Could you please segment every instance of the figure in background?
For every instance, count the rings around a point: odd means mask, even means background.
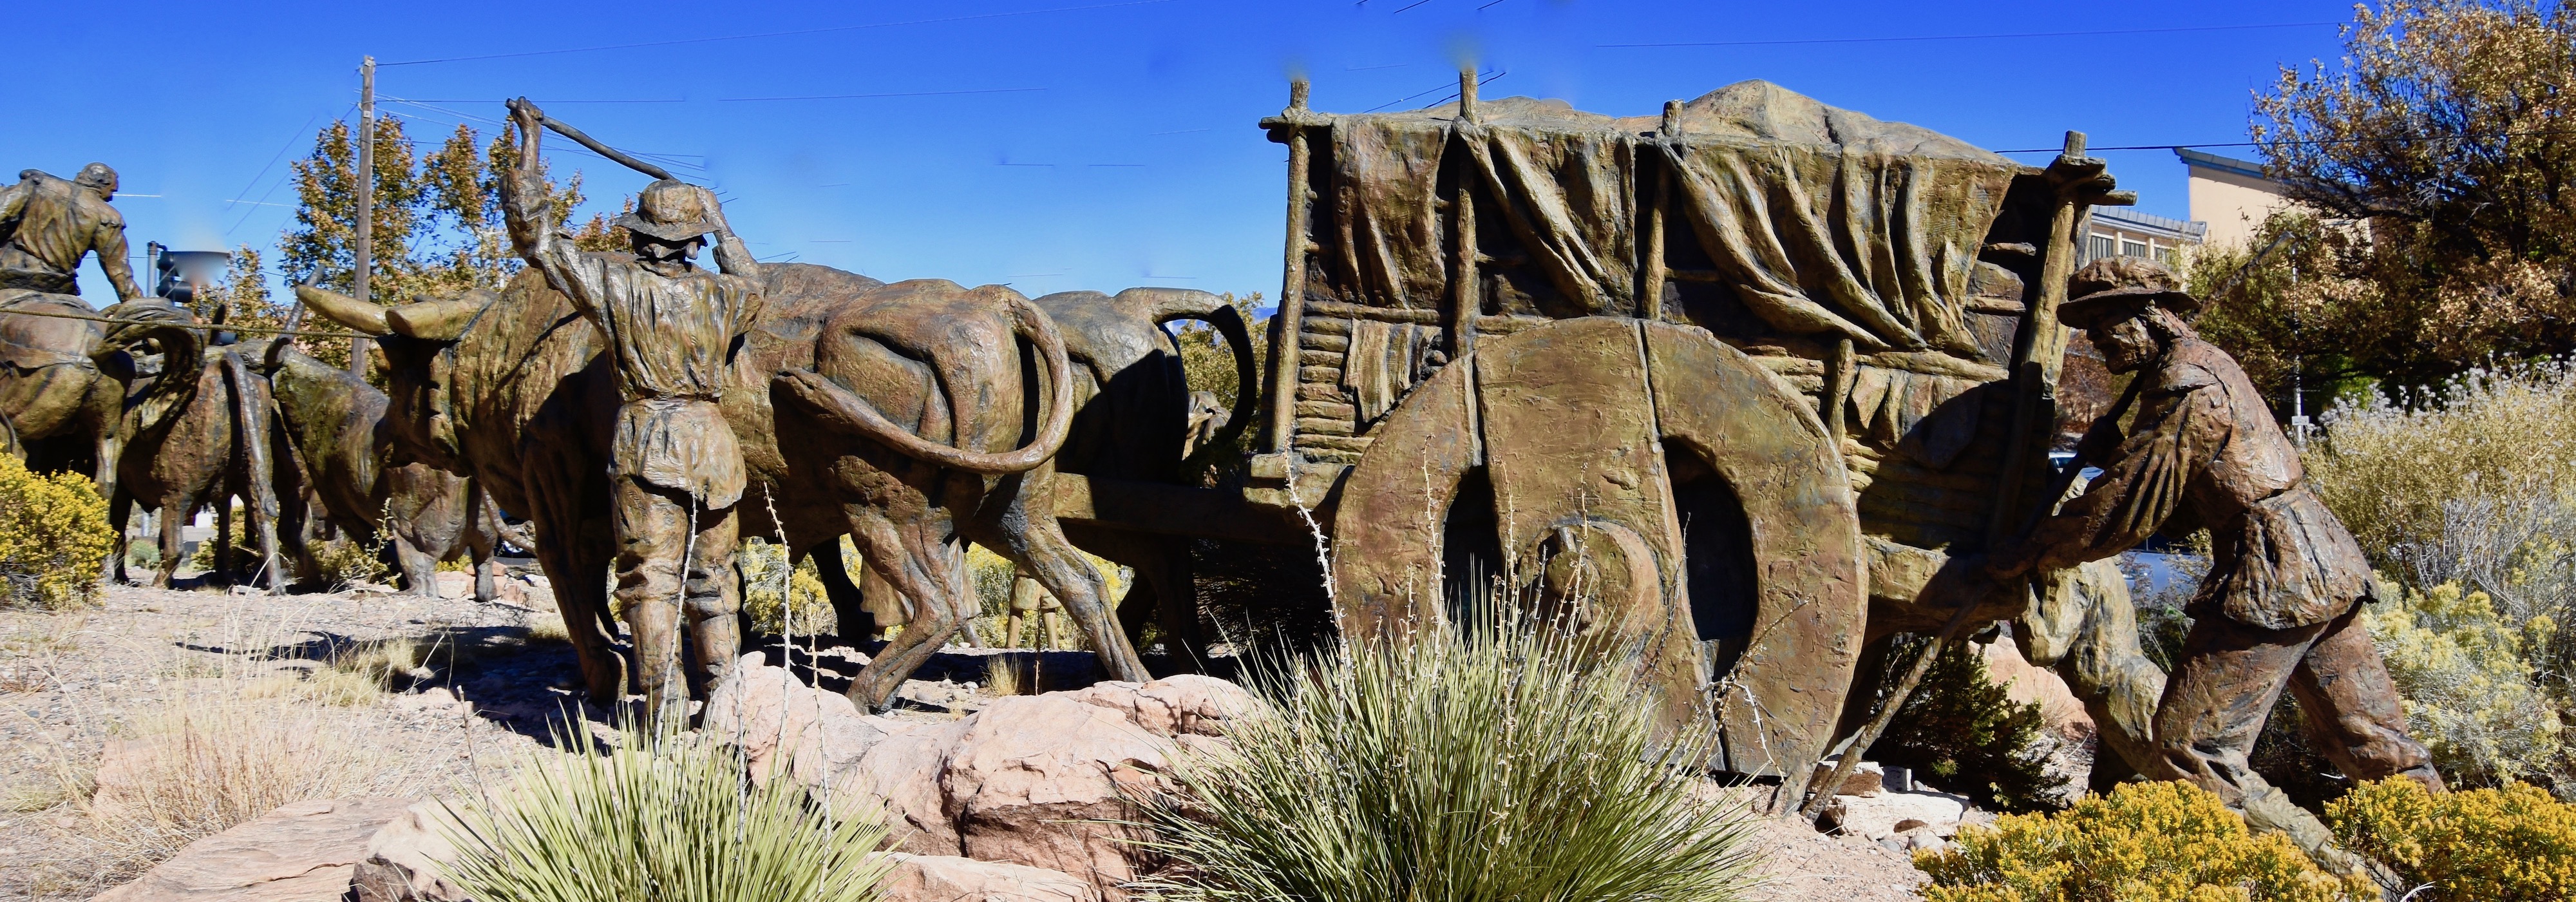
[[[0,189],[0,292],[15,290],[77,296],[76,270],[85,256],[95,250],[119,303],[144,297],[132,277],[122,215],[110,205],[118,186],[117,172],[103,163],[92,162],[70,182],[34,169],[21,171],[18,183]]]
[[[2333,847],[2326,827],[2255,773],[2247,758],[2283,688],[2298,695],[2309,729],[2328,758],[2354,780],[2406,775],[2438,791],[2444,786],[2425,749],[2409,736],[2391,679],[2356,611],[2376,588],[2358,543],[2305,481],[2301,459],[2238,364],[2188,325],[2200,306],[2168,268],[2143,258],[2095,260],[2076,273],[2060,315],[2065,325],[2085,330],[2109,369],[2142,380],[2131,427],[2106,418],[2088,430],[2079,457],[2102,462],[2103,473],[2021,544],[1993,554],[1986,571],[1999,581],[2115,556],[2157,533],[2209,528],[2214,542],[2212,568],[2187,611],[2195,620],[2155,716],[2154,778],[2188,780],[2222,797],[2258,827],[2286,832],[2321,863],[2351,871],[2360,859]]]
[[[631,239],[632,255],[584,254],[556,228],[541,170],[542,113],[522,97],[509,105],[522,142],[521,166],[504,177],[503,208],[517,250],[606,335],[622,400],[612,442],[612,485],[618,598],[635,637],[636,669],[650,719],[686,716],[689,687],[680,667],[679,619],[685,613],[694,666],[688,675],[710,683],[732,662],[739,649],[735,508],[747,480],[739,445],[718,404],[739,338],[757,318],[763,302],[758,264],[729,227],[712,192],[668,178],[642,190],[634,211],[615,220]],[[703,270],[693,262],[711,231],[717,237],[713,255],[722,273]]]

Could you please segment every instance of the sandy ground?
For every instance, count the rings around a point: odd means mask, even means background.
[[[552,610],[373,593],[306,594],[277,597],[223,591],[110,587],[98,608],[68,612],[0,610],[0,812],[0,899],[80,899],[128,877],[142,863],[112,855],[114,842],[67,789],[95,766],[104,749],[191,687],[237,689],[236,683],[307,677],[350,648],[405,636],[432,650],[421,669],[391,680],[391,689],[342,700],[348,738],[377,751],[388,783],[420,795],[456,792],[505,768],[515,753],[566,735],[606,733],[617,713],[584,704],[570,646],[530,632],[553,621]],[[1801,824],[1775,820],[1761,829],[1767,885],[1747,898],[1759,902],[1870,902],[1911,899],[1921,879],[1906,855],[1861,839],[1821,836]],[[950,649],[904,686],[905,718],[955,718],[986,705],[989,651]],[[1042,690],[1073,688],[1100,677],[1087,652],[1048,652],[1037,665]],[[842,690],[861,659],[827,651],[820,660],[823,686]]]

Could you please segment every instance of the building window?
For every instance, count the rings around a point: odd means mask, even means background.
[[[2097,259],[2109,257],[2116,255],[2116,238],[2110,235],[2098,234],[2092,234],[2088,236],[2087,252],[2087,259]]]
[[[2175,265],[2177,248],[2169,245],[2159,245],[2153,248],[2153,256],[2158,262],[2168,265]]]
[[[2120,255],[2130,257],[2144,257],[2148,255],[2148,245],[2143,242],[2123,239],[2120,244]]]

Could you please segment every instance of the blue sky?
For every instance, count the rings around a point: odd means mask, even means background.
[[[1388,0],[1255,3],[1236,0],[965,0],[934,5],[460,1],[434,4],[337,3],[89,7],[49,1],[12,10],[10,112],[0,123],[0,166],[70,173],[92,159],[121,170],[129,240],[193,249],[272,246],[291,216],[287,161],[309,152],[316,127],[353,111],[361,55],[379,59],[379,92],[420,138],[438,139],[460,121],[503,119],[502,97],[525,94],[610,144],[693,163],[680,174],[723,190],[730,218],[761,256],[833,265],[889,280],[937,276],[967,284],[1008,283],[1028,294],[1155,284],[1277,294],[1286,154],[1253,126],[1283,105],[1291,71],[1313,78],[1313,107],[1337,113],[1439,101],[1464,62],[1498,73],[1483,95],[1560,97],[1595,112],[1636,116],[1745,78],[1764,78],[1835,105],[1926,126],[1992,149],[2055,147],[2066,128],[2088,131],[2095,146],[2243,141],[2252,91],[2270,85],[2280,66],[2338,55],[2334,27],[2198,28],[2347,21],[2351,6],[2337,1],[2127,3],[1666,3],[1575,0]],[[2169,151],[2104,152],[2147,213],[2185,215],[2183,170]],[[556,167],[583,169],[593,205],[611,207],[647,180],[594,157],[557,153]],[[1681,47],[1610,46],[1699,42],[1773,42],[2138,30],[2130,34]],[[741,35],[771,36],[561,53],[543,52]],[[83,285],[95,301],[105,286],[88,267]]]

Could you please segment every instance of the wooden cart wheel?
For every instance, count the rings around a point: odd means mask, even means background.
[[[1334,526],[1336,616],[1345,636],[1386,638],[1444,621],[1465,569],[1492,568],[1522,597],[1549,604],[1588,598],[1582,628],[1644,640],[1653,676],[1677,718],[1712,709],[1720,727],[1724,769],[1751,775],[1803,776],[1822,754],[1853,678],[1866,612],[1863,546],[1845,466],[1808,401],[1743,354],[1695,327],[1613,318],[1558,321],[1483,342],[1415,390],[1370,431],[1375,439],[1346,481]]]

